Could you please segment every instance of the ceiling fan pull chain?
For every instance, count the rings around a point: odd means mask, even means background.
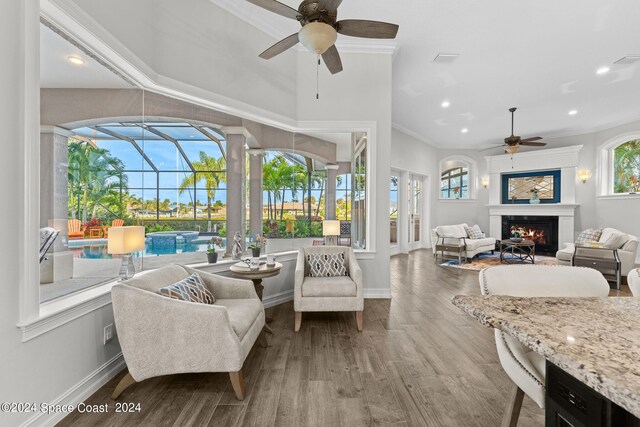
[[[317,58],[317,69],[316,76],[317,84],[316,91],[317,91],[316,95],[316,99],[319,100],[319,69],[321,64],[320,55],[318,55]]]

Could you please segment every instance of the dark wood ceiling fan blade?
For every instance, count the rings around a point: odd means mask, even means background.
[[[541,137],[537,136],[535,137],[531,137],[522,139],[523,142],[538,141],[544,139]]]
[[[384,22],[364,20],[348,20],[337,21],[336,25],[338,33],[349,36],[367,38],[388,39],[392,39],[396,37],[399,27],[398,25]]]
[[[335,74],[341,72],[343,68],[340,56],[338,51],[335,45],[332,45],[322,56],[324,61],[331,74]]]
[[[294,46],[299,42],[298,33],[295,33],[280,41],[270,47],[260,54],[259,56],[264,59],[270,59],[280,54]]]
[[[249,2],[260,7],[272,12],[291,19],[298,20],[298,16],[301,16],[300,12],[286,5],[275,0],[246,0]]]
[[[319,9],[324,10],[326,10],[329,14],[334,15],[337,13],[337,9],[341,4],[343,0],[320,0],[319,3]]]
[[[521,141],[519,145],[528,146],[535,146],[542,147],[540,146],[545,146],[548,144],[541,142],[525,141]]]

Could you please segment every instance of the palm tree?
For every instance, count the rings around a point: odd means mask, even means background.
[[[68,177],[69,193],[73,198],[78,200],[78,210],[82,209],[82,222],[86,222],[90,203],[92,207],[93,216],[95,215],[102,199],[112,191],[121,190],[127,186],[127,175],[123,173],[124,165],[122,161],[114,156],[106,149],[95,148],[88,144],[80,143],[71,143],[68,148]],[[75,217],[75,208],[71,216]]]
[[[224,171],[226,167],[226,162],[224,157],[217,159],[208,155],[204,151],[199,151],[199,161],[192,162],[193,167],[197,172],[184,178],[179,188],[179,195],[188,189],[193,189],[197,182],[203,182],[207,197],[207,205],[208,231],[211,232],[211,211],[212,201],[215,197],[216,191],[222,182],[226,182],[226,174]]]

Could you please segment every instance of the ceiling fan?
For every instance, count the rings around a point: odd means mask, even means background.
[[[513,107],[508,110],[511,112],[511,135],[504,139],[504,143],[505,151],[510,154],[514,154],[518,152],[521,146],[546,146],[546,143],[540,142],[534,142],[537,141],[542,140],[542,137],[537,136],[523,139],[519,136],[514,135],[514,114],[517,109],[516,107]]]
[[[341,59],[335,44],[338,33],[353,37],[391,39],[395,38],[399,27],[394,24],[376,21],[350,19],[337,21],[337,10],[343,0],[304,0],[299,6],[297,10],[275,0],[246,0],[251,3],[277,14],[298,21],[302,27],[300,31],[287,37],[270,47],[259,55],[262,59],[270,59],[294,46],[300,41],[309,51],[321,55],[330,73],[335,74],[343,70]]]

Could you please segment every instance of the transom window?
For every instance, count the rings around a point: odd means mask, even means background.
[[[465,199],[469,198],[469,169],[465,167],[455,167],[442,172],[441,176],[440,195],[441,199]]]

